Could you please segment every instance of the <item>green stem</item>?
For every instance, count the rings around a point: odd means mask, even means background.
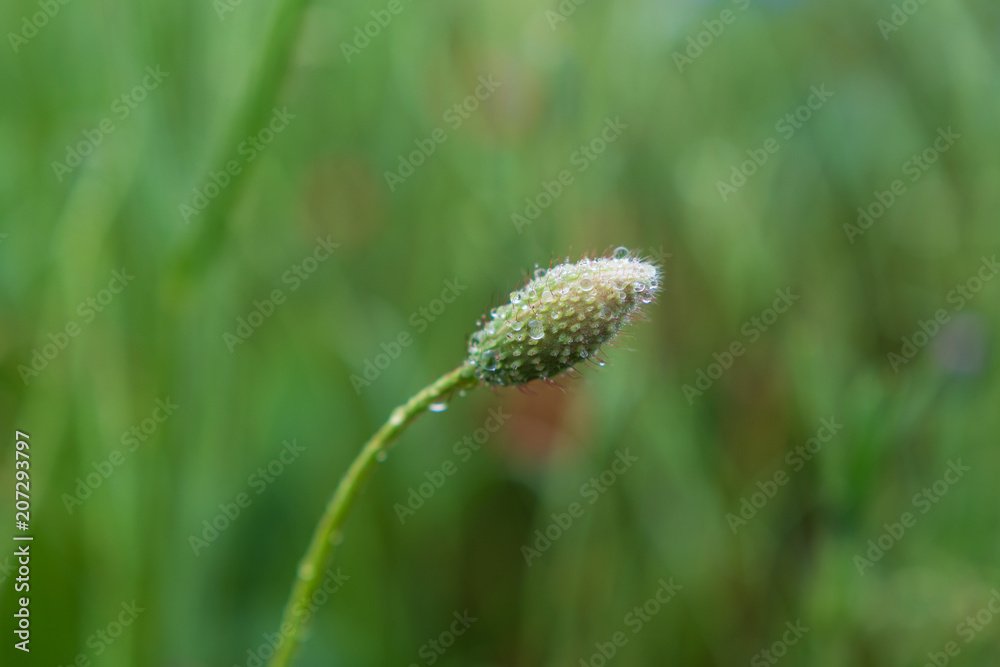
[[[336,538],[355,499],[360,491],[362,484],[371,472],[378,457],[404,430],[432,404],[446,398],[462,388],[475,386],[478,382],[470,367],[464,365],[444,375],[412,397],[404,404],[394,409],[389,418],[364,446],[340,481],[315,529],[309,546],[299,565],[290,595],[283,613],[281,631],[285,638],[271,660],[270,667],[289,667],[306,626],[301,620],[302,616],[293,611],[308,605],[311,597],[317,591],[321,581],[318,575],[325,569],[335,547]]]

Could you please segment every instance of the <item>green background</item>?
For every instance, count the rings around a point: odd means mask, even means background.
[[[8,664],[69,665],[82,654],[95,665],[245,665],[277,626],[293,573],[325,501],[356,451],[395,405],[461,361],[476,320],[536,267],[624,246],[661,262],[665,288],[642,320],[605,353],[610,364],[554,387],[479,389],[417,422],[379,466],[349,520],[334,565],[350,579],[319,609],[299,665],[427,665],[420,648],[466,610],[477,620],[435,664],[445,665],[600,665],[596,646],[623,630],[628,640],[608,665],[770,665],[762,655],[797,620],[810,629],[780,660],[786,665],[921,665],[952,640],[961,649],[949,665],[993,665],[1000,650],[1000,618],[966,640],[958,625],[984,607],[1000,584],[1000,504],[998,498],[997,284],[974,282],[999,245],[1000,9],[992,2],[904,2],[915,13],[890,33],[891,2],[584,3],[555,24],[552,2],[409,2],[348,61],[343,46],[390,3],[243,2],[222,15],[212,2],[68,2],[26,41],[11,43],[40,5],[18,0],[0,6],[0,311],[1,534],[13,532],[14,429],[31,434],[32,651],[28,659],[12,650],[14,596],[9,546],[0,551],[0,635]],[[625,449],[639,459],[529,566],[521,552]],[[458,471],[402,524],[393,508],[450,459]],[[189,540],[241,492],[253,502],[196,556]],[[671,578],[683,588],[636,634],[624,619]],[[384,176],[439,127],[447,138],[392,190]],[[511,417],[468,462],[452,449],[498,409]],[[285,299],[243,343],[228,346],[225,337],[277,288]],[[726,519],[780,470],[788,479],[735,533]],[[405,331],[413,340],[359,393],[350,380]],[[132,452],[121,437],[168,399],[180,407]],[[860,575],[856,561],[906,511],[916,522]],[[618,117],[628,128],[582,171],[571,157]],[[797,471],[784,458],[815,435],[825,417],[843,428]],[[318,236],[339,245],[296,290],[282,276],[314,251]],[[513,221],[563,169],[574,179],[529,225]],[[501,85],[456,128],[444,115],[491,75]],[[239,145],[266,127],[275,108],[295,115],[249,163]],[[80,504],[67,508],[66,497],[117,450],[124,461]],[[250,476],[279,457],[285,439],[305,448],[259,495]],[[718,187],[771,137],[778,147],[734,193]],[[971,469],[931,505],[912,500],[957,461]],[[778,124],[807,101],[815,85],[834,93],[789,136]],[[202,212],[182,213],[218,174],[232,160],[240,170]],[[914,181],[909,163],[949,128],[960,136]],[[109,646],[91,638],[133,601],[144,610]],[[464,288],[421,332],[410,317],[438,299],[450,279]],[[899,179],[892,205],[860,235],[848,227]],[[135,278],[87,321],[87,306],[122,268]],[[752,324],[786,288],[800,298],[765,331]],[[51,359],[31,359],[71,322],[80,328]],[[81,144],[90,155],[66,174],[52,166]],[[890,363],[905,338],[925,343],[904,363]],[[132,92],[157,65],[168,75],[151,89]],[[918,332],[940,309],[948,322],[926,339]],[[701,372],[718,374],[700,396],[686,392]],[[746,350],[723,368],[711,366],[736,341]],[[958,306],[953,289],[970,283],[983,288]],[[120,97],[143,96],[122,118]]]

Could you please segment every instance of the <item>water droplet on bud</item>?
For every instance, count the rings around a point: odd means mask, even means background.
[[[480,356],[480,363],[483,369],[487,371],[495,371],[498,365],[498,353],[494,350],[488,350]]]
[[[435,413],[440,413],[446,411],[448,408],[448,402],[436,402],[429,405],[428,408],[429,411]]]

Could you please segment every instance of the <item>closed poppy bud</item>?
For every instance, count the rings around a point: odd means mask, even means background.
[[[470,336],[466,365],[474,368],[475,375],[485,383],[497,386],[522,385],[536,379],[550,379],[572,368],[575,364],[596,356],[603,344],[611,340],[643,306],[651,302],[659,288],[659,271],[655,265],[617,252],[615,257],[582,260],[574,264],[564,264],[536,273],[536,277],[521,289],[511,294],[507,303],[492,310],[484,326]]]

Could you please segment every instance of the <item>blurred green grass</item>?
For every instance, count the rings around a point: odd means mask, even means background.
[[[814,665],[920,665],[952,640],[962,648],[955,664],[992,665],[1000,645],[1000,623],[986,624],[967,645],[955,629],[1000,587],[997,501],[997,286],[989,282],[958,314],[947,296],[997,250],[1000,13],[992,2],[927,3],[885,41],[877,28],[893,3],[696,3],[677,6],[631,1],[583,4],[553,31],[545,14],[557,3],[410,3],[348,63],[340,46],[387,4],[309,4],[296,33],[288,4],[243,3],[220,19],[211,3],[65,4],[32,39],[0,58],[0,234],[0,371],[0,424],[32,436],[34,664],[70,664],[80,654],[100,665],[244,665],[276,627],[293,572],[327,496],[357,449],[396,404],[460,360],[475,320],[537,265],[621,246],[664,257],[665,292],[605,367],[555,389],[477,391],[417,423],[374,476],[350,521],[335,565],[350,577],[320,610],[298,664],[429,664],[419,649],[467,608],[478,620],[438,664],[578,665],[624,627],[624,617],[671,577],[684,588],[612,658],[616,665],[748,663],[798,619],[811,629],[781,662]],[[217,172],[276,106],[296,116],[206,211],[186,223],[178,209]],[[626,447],[640,460],[529,568],[520,552]],[[725,519],[832,415],[845,427],[734,536]],[[512,419],[403,525],[393,509],[500,406]],[[717,185],[822,83],[835,95],[725,202]],[[853,561],[958,459],[973,469],[861,577]],[[168,396],[181,407],[71,514],[63,498]],[[948,126],[962,137],[853,244],[844,230]],[[942,307],[953,320],[897,374],[886,358]],[[449,136],[406,181],[390,192],[384,175],[438,126]],[[60,181],[51,166],[107,116],[116,126],[82,165]],[[242,491],[253,504],[196,557],[188,540]],[[276,288],[288,299],[230,354],[222,337]],[[566,168],[575,181],[520,234],[510,218]],[[359,396],[349,380],[404,330],[415,339]],[[680,73],[672,56],[726,7],[736,18]],[[736,340],[748,343],[742,356],[690,404],[682,390]],[[740,330],[787,287],[802,299],[752,344]],[[584,171],[577,172],[570,156],[619,116],[629,129]],[[87,324],[76,309],[124,266],[137,278]],[[116,118],[111,104],[158,64],[169,74],[125,119]],[[281,277],[327,236],[341,246],[295,291]],[[82,329],[28,385],[19,370],[72,320]],[[492,73],[502,86],[455,130],[442,117]],[[286,438],[306,448],[259,496],[247,478],[277,457]],[[100,656],[91,637],[133,599],[145,610]],[[468,287],[423,332],[409,321],[453,279]],[[39,5],[19,0],[0,7],[1,24],[14,33]],[[14,596],[10,575],[0,588],[0,615],[10,620]],[[6,435],[0,479],[14,478]]]

